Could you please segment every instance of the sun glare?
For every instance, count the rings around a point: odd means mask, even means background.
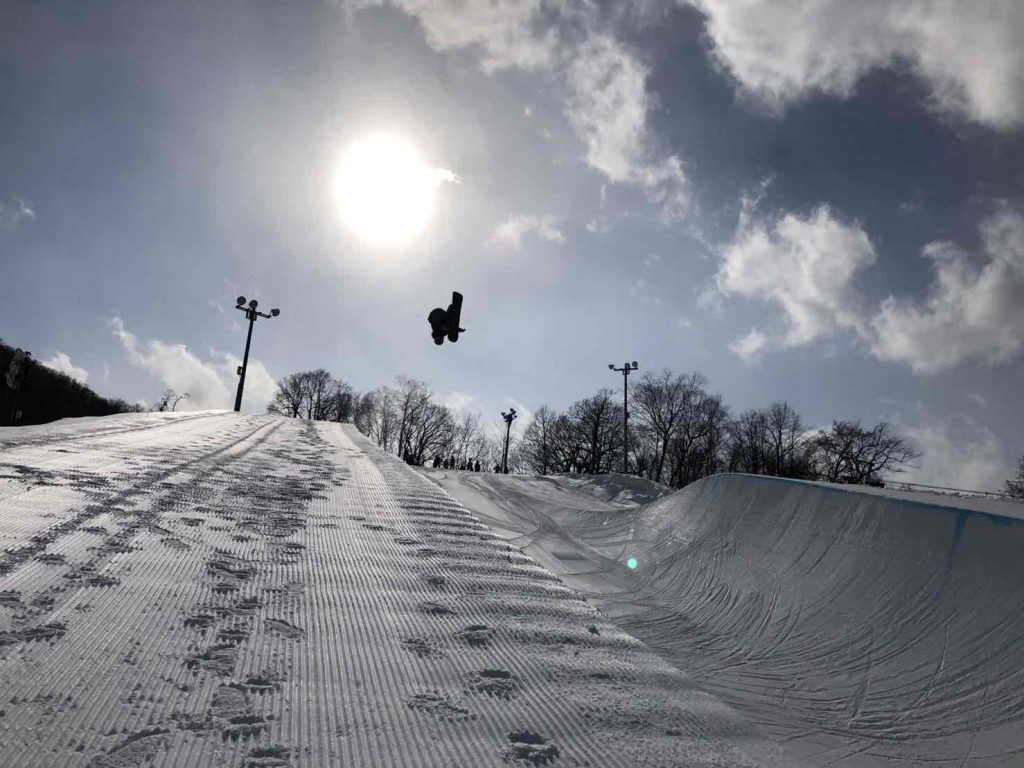
[[[358,236],[374,245],[391,247],[409,244],[423,231],[432,213],[435,194],[441,183],[456,180],[450,171],[427,167],[410,144],[399,138],[388,134],[376,134],[356,142],[344,153],[337,173],[335,191],[343,220]]]

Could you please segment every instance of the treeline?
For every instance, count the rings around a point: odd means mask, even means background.
[[[1005,481],[1003,492],[1011,498],[1024,500],[1024,455],[1019,460],[1016,469],[1016,473],[1015,477]]]
[[[49,368],[26,356],[16,354],[21,351],[0,341],[0,426],[41,424],[68,417],[99,416],[141,411],[141,407],[119,399],[104,398],[69,376]]]
[[[677,374],[666,369],[660,373],[646,373],[629,388],[628,472],[678,488],[706,476],[725,471],[844,483],[879,484],[884,474],[900,472],[921,455],[886,422],[867,428],[854,421],[835,421],[828,429],[810,429],[789,403],[781,402],[735,414],[719,395],[708,391],[708,381],[699,373]],[[450,459],[458,466],[478,459],[484,468],[492,468],[501,458],[505,425],[495,418],[486,429],[478,414],[459,414],[437,401],[425,383],[399,375],[395,384],[361,394],[323,370],[296,373],[281,380],[269,412],[307,419],[349,421],[380,446],[417,464]],[[622,394],[603,388],[595,394],[572,403],[563,413],[543,405],[535,412],[522,437],[510,447],[509,466],[512,471],[540,474],[565,473],[598,474],[623,470],[624,439]]]
[[[491,468],[501,455],[501,441],[496,435],[488,434],[482,426],[479,414],[458,414],[443,404],[435,401],[432,393],[425,383],[405,376],[398,376],[394,387],[384,386],[354,398],[353,422],[357,428],[384,449],[407,457],[411,464],[431,463],[435,457],[451,460],[456,467],[471,461],[479,461],[484,468]]]
[[[680,375],[667,370],[645,374],[629,389],[628,471],[674,487],[682,487],[702,477],[726,471],[845,483],[879,484],[883,474],[900,472],[920,454],[885,422],[866,429],[856,422],[836,421],[827,430],[808,429],[790,404],[782,402],[734,415],[719,395],[708,391],[706,379],[698,373]],[[544,406],[537,410],[515,453],[519,470],[542,474],[568,472],[597,473],[623,470],[622,397],[604,388],[593,396],[574,402],[563,414]]]
[[[457,466],[476,460],[485,468],[491,468],[501,454],[501,445],[496,436],[485,434],[478,414],[458,414],[437,401],[425,383],[403,376],[397,377],[395,386],[383,386],[367,393],[355,393],[350,385],[322,369],[289,374],[279,381],[277,391],[268,408],[268,412],[291,417],[325,421],[352,422],[362,432],[387,451],[407,457],[415,464],[432,463],[435,458],[449,460]]]
[[[291,374],[278,381],[277,390],[267,409],[268,413],[310,420],[348,422],[352,418],[354,398],[352,388],[345,382],[335,378],[327,371],[323,369],[308,371]]]

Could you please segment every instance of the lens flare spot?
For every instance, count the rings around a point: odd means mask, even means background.
[[[632,570],[637,568],[638,562],[636,559],[631,557],[627,560],[627,564],[628,568]]]

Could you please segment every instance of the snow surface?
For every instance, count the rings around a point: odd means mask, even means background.
[[[556,577],[500,537],[431,483],[345,426],[222,412],[82,418],[0,434],[0,766],[24,766],[417,766],[789,766],[794,761],[730,707],[613,623]],[[569,493],[621,514],[629,509],[608,480],[563,482]],[[627,492],[637,499],[649,490],[636,486]]]
[[[735,707],[809,765],[848,768],[927,765],[937,767],[1024,766],[1024,506],[998,500],[970,499],[728,474],[710,477],[647,505],[628,508],[596,499],[572,477],[535,478],[429,470],[425,473],[489,525],[578,590],[621,627],[695,678],[701,686]],[[639,562],[635,572],[624,565],[631,556]]]

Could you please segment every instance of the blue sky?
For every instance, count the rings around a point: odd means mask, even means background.
[[[925,450],[917,481],[996,488],[1024,449],[1024,364],[1024,7],[1019,3],[793,1],[591,4],[323,0],[303,3],[5,3],[0,10],[0,335],[108,395],[153,402],[167,385],[192,392],[193,407],[229,407],[244,336],[232,300],[241,293],[283,313],[257,326],[246,403],[261,407],[281,374],[321,365],[365,391],[404,373],[425,380],[450,403],[492,415],[511,402],[528,412],[545,403],[557,407],[622,381],[606,365],[636,359],[644,369],[700,370],[736,411],[786,399],[813,425],[839,418],[894,422]],[[416,241],[398,249],[369,245],[344,225],[331,190],[341,154],[354,140],[381,131],[405,138],[431,166],[458,176],[438,189],[431,223]],[[463,291],[466,334],[457,345],[433,346],[424,318],[455,289]]]

